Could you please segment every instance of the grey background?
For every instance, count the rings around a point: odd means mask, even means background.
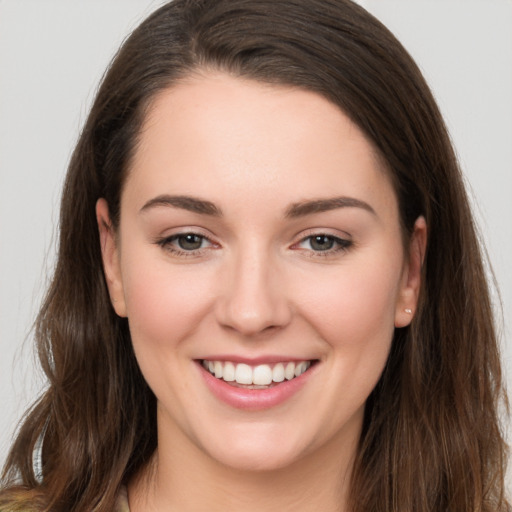
[[[17,422],[27,406],[42,388],[43,381],[34,362],[30,329],[54,262],[55,234],[60,188],[70,154],[103,71],[123,39],[138,22],[163,2],[152,0],[0,0],[0,463],[4,460]],[[359,0],[362,4],[384,22],[398,37],[420,65],[439,102],[458,152],[474,202],[475,212],[497,279],[503,304],[503,358],[512,390],[512,271],[510,263],[512,246],[512,0]]]

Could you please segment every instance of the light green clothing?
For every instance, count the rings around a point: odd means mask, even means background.
[[[116,505],[113,512],[130,512],[128,501],[127,491],[126,487],[122,487],[117,499],[116,504]]]

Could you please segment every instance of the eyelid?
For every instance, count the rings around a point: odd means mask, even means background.
[[[295,244],[309,237],[316,236],[329,236],[338,239],[346,241],[353,242],[353,238],[351,234],[347,232],[336,229],[319,227],[317,228],[310,228],[301,231],[294,236],[295,241],[294,244]]]

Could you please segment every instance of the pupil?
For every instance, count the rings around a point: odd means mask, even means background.
[[[195,250],[200,248],[202,243],[202,237],[194,234],[188,234],[178,237],[178,243],[181,249],[188,250]]]
[[[314,250],[325,251],[331,249],[332,249],[333,245],[334,245],[334,241],[331,237],[323,235],[319,235],[312,238],[311,245]]]

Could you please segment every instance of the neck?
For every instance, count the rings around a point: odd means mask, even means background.
[[[243,510],[247,512],[290,512],[299,510],[303,512],[343,512],[347,510],[346,506],[350,480],[360,429],[357,429],[357,435],[342,433],[343,439],[334,438],[320,449],[297,460],[283,468],[261,471],[245,470],[227,466],[215,460],[177,432],[168,433],[164,436],[160,435],[158,448],[150,464],[142,470],[130,483],[128,488],[131,512],[153,512],[163,511],[190,512],[201,510],[216,512],[231,510]]]

